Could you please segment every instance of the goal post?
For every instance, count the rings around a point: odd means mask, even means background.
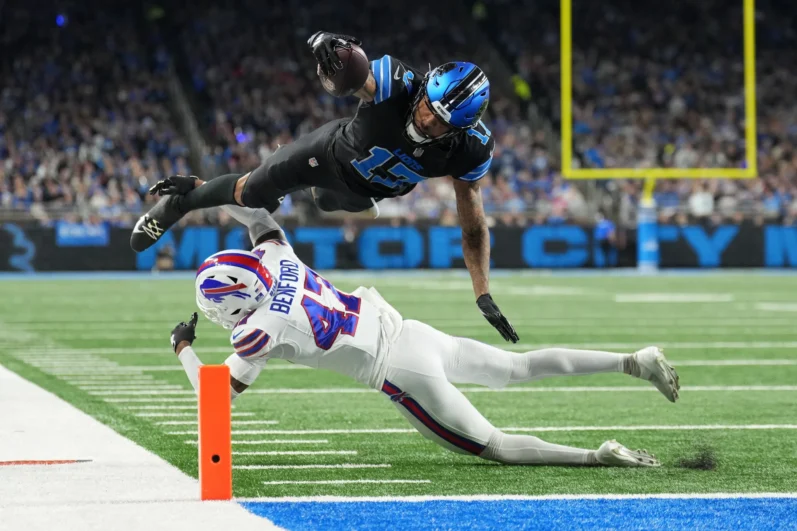
[[[756,95],[755,66],[755,0],[743,0],[743,38],[745,125],[745,164],[743,168],[572,168],[573,155],[572,68],[572,0],[560,0],[561,104],[561,165],[564,178],[581,180],[594,179],[598,180],[615,179],[645,179],[643,195],[638,212],[638,262],[640,269],[649,270],[658,268],[657,234],[654,197],[655,180],[660,178],[673,179],[749,179],[757,177]]]

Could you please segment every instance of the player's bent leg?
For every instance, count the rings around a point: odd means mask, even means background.
[[[264,208],[273,213],[279,206],[285,196],[296,191],[314,187],[344,191],[348,189],[343,181],[339,178],[337,164],[330,152],[330,146],[334,135],[341,125],[341,120],[336,120],[328,123],[288,144],[282,146],[276,151],[259,167],[252,171],[244,186],[241,194],[242,204],[247,207]]]
[[[478,456],[484,451],[495,429],[467,400],[457,389],[444,378],[436,378],[403,371],[389,371],[389,378],[385,380],[382,391],[390,397],[402,415],[425,437],[450,450],[460,453]]]
[[[574,465],[597,464],[594,451],[550,444],[535,437],[503,434],[489,422],[448,379],[444,362],[457,347],[456,339],[417,321],[407,320],[391,352],[387,372],[382,391],[390,397],[399,410],[418,431],[426,437],[451,450],[509,464],[529,464]]]
[[[389,396],[399,410],[422,435],[442,446],[455,452],[477,456],[489,460],[513,465],[599,465],[595,451],[548,443],[534,436],[504,434],[482,416],[460,391],[444,378],[428,376],[401,369],[391,368],[381,390]]]

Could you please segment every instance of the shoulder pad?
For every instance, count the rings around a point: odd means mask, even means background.
[[[268,333],[254,325],[247,324],[243,324],[235,327],[232,332],[230,340],[237,354],[242,358],[246,358],[261,354],[266,352],[270,346],[269,343],[271,338]]]

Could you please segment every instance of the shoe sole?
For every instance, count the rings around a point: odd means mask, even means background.
[[[654,456],[645,451],[637,451],[631,450],[618,443],[614,443],[609,449],[616,462],[604,465],[606,466],[625,467],[647,467],[649,468],[661,466],[661,462]]]
[[[673,366],[668,363],[661,349],[658,349],[655,359],[658,370],[659,380],[662,382],[669,394],[665,392],[660,388],[656,386],[673,403],[677,401],[679,397],[679,392],[680,386],[679,381],[679,377]]]
[[[135,252],[141,252],[149,248],[157,242],[182,216],[178,216],[173,220],[170,219],[173,215],[164,215],[172,213],[167,212],[168,206],[168,202],[172,196],[165,197],[152,208],[137,221],[131,234],[130,245]],[[165,221],[172,221],[166,224]],[[168,219],[163,220],[164,216]]]

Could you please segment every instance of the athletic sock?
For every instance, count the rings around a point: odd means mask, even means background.
[[[206,182],[202,185],[192,190],[178,200],[180,210],[185,213],[194,210],[225,205],[238,205],[234,197],[236,184],[242,174],[226,174],[214,178]]]
[[[562,348],[549,348],[512,356],[512,368],[510,383],[530,381],[552,376],[593,374],[604,372],[624,372],[629,355],[600,351],[579,350]]]
[[[596,465],[595,450],[590,450],[548,443],[534,436],[522,435],[510,435],[498,430],[492,435],[480,457],[506,464],[523,465]]]

